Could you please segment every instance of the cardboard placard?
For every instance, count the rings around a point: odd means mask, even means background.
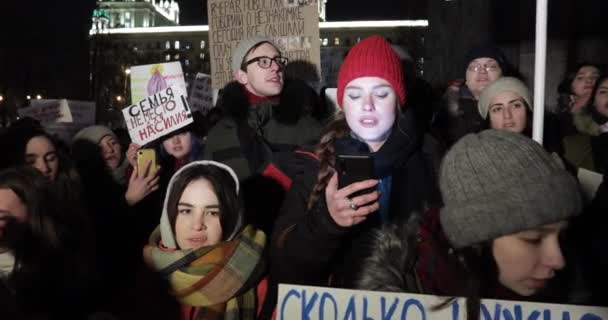
[[[163,136],[179,129],[193,122],[191,111],[188,104],[185,90],[179,85],[173,85],[153,95],[140,100],[137,103],[123,109],[122,111],[132,142],[142,146]]]
[[[201,73],[197,73],[195,77],[190,86],[190,91],[188,96],[189,100],[189,104],[193,111],[199,111],[202,115],[206,115],[214,106],[213,90],[211,84],[211,79],[210,75],[205,74]]]
[[[147,65],[133,66],[130,69],[131,102],[134,103],[154,94],[171,86],[176,85],[181,87],[183,92],[186,92],[186,85],[182,68],[180,62],[170,62],[166,63],[152,64]]]
[[[456,299],[445,307],[437,310],[435,308],[449,298],[425,295],[372,291],[337,289],[331,288],[280,284],[278,304],[276,309],[277,319],[328,319],[332,320],[342,319],[381,320],[388,319],[431,320],[435,319],[448,320],[465,320],[466,312],[465,299],[461,298]],[[508,301],[483,299],[481,305],[480,320],[525,320],[604,320],[608,319],[608,308]]]
[[[258,36],[272,38],[284,56],[288,57],[290,61],[303,60],[315,64],[320,71],[319,26],[319,17],[317,0],[208,0],[207,4],[208,12],[212,84],[214,89],[219,89],[234,78],[231,68],[232,51],[242,39],[252,38]]]

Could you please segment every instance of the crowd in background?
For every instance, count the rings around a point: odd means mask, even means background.
[[[605,179],[590,192],[583,192],[581,173],[587,170],[604,175],[608,169],[608,75],[603,65],[583,61],[568,71],[558,89],[557,111],[545,113],[543,146],[532,140],[533,98],[525,81],[497,47],[486,45],[472,48],[462,59],[462,76],[437,93],[422,79],[415,76],[409,54],[378,35],[361,40],[347,54],[338,74],[336,107],[296,74],[284,72],[290,63],[269,38],[252,38],[241,41],[231,54],[234,80],[221,89],[217,104],[205,117],[195,115],[195,122],[143,146],[131,143],[125,130],[96,125],[84,128],[69,141],[62,141],[46,132],[43,124],[25,117],[0,131],[0,295],[2,319],[270,319],[274,317],[279,283],[467,297],[468,319],[477,319],[481,298],[608,306],[603,290],[608,283],[605,229],[608,197]],[[369,177],[347,185],[341,185],[339,154],[372,158]],[[138,162],[141,149],[154,149],[155,161]]]

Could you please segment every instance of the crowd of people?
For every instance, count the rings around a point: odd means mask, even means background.
[[[426,294],[467,298],[467,319],[478,319],[481,298],[608,306],[603,291],[608,282],[604,232],[608,207],[608,184],[603,180],[592,194],[582,192],[581,169],[605,174],[608,169],[608,76],[602,66],[585,62],[568,71],[559,87],[556,111],[546,113],[543,146],[531,139],[534,107],[529,87],[497,46],[477,46],[464,56],[463,78],[450,83],[442,94],[434,94],[422,79],[413,76],[402,50],[378,35],[359,41],[345,57],[337,78],[337,108],[333,111],[307,82],[284,72],[289,62],[270,38],[252,38],[241,41],[231,54],[234,79],[221,90],[216,107],[201,122],[197,121],[144,146],[131,143],[120,130],[97,125],[84,128],[69,141],[62,141],[47,133],[43,125],[30,118],[21,119],[0,132],[0,296],[2,319],[273,319],[280,283]],[[338,155],[356,156],[371,160],[370,174],[348,185],[340,185]],[[155,149],[156,161],[139,162],[137,155],[141,149]]]

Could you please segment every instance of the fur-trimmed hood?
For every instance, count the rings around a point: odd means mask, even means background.
[[[591,136],[599,136],[601,133],[600,129],[600,125],[594,120],[592,115],[590,111],[585,108],[573,114],[573,122],[578,131],[587,134]]]
[[[231,117],[237,120],[245,120],[249,115],[249,109],[253,107],[268,107],[273,118],[278,122],[286,125],[295,123],[300,118],[311,113],[314,108],[318,108],[318,97],[312,88],[303,91],[301,81],[292,80],[286,81],[283,89],[279,97],[262,102],[255,106],[250,105],[245,87],[236,81],[229,82],[222,90],[220,98],[218,102],[218,107],[221,111],[223,115]],[[316,104],[312,107],[307,104]],[[284,99],[285,102],[281,103]]]
[[[417,231],[422,215],[417,212],[413,212],[406,223],[402,224],[390,224],[382,227],[371,232],[368,243],[371,255],[365,258],[360,268],[361,272],[357,277],[354,285],[358,289],[378,291],[401,292],[419,292],[420,290],[411,276],[415,274],[416,249],[417,251],[416,240]]]

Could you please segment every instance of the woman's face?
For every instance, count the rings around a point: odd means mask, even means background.
[[[220,221],[220,210],[218,198],[212,186],[204,177],[190,182],[184,190],[178,202],[175,226],[175,235],[177,244],[180,249],[195,249],[200,247],[214,245],[221,241],[222,237],[222,227]]]
[[[59,159],[54,145],[46,136],[37,136],[30,139],[26,145],[25,158],[26,163],[37,169],[46,177],[51,181],[55,180],[57,176],[59,167]]]
[[[472,60],[467,67],[466,74],[466,84],[468,88],[477,99],[482,90],[491,83],[502,76],[502,70],[496,60],[492,58],[482,58],[484,57]]]
[[[572,82],[571,87],[573,94],[578,98],[582,98],[587,99],[591,94],[593,87],[599,76],[599,71],[596,67],[592,66],[584,66],[579,69]]]
[[[13,190],[6,188],[0,188],[0,240],[4,237],[6,225],[10,219],[14,219],[18,222],[25,222],[27,219],[27,209],[25,205]]]
[[[490,101],[490,105],[488,110],[491,128],[501,130],[512,131],[510,132],[521,133],[526,129],[527,121],[527,115],[525,102],[523,98],[517,94],[511,91],[503,91],[493,97]]]
[[[499,280],[502,285],[523,296],[531,296],[543,289],[554,276],[556,271],[562,269],[566,264],[560,248],[559,237],[561,231],[567,226],[566,221],[543,226],[539,228],[501,237],[494,240],[492,249],[494,258],[498,266]]]
[[[342,106],[348,125],[353,132],[370,146],[372,151],[377,151],[387,139],[397,116],[398,100],[395,92],[387,80],[377,77],[360,77],[349,82],[345,88]]]
[[[105,135],[99,143],[102,151],[102,155],[106,164],[108,168],[112,169],[116,169],[121,163],[123,159],[122,148],[119,142],[114,137],[110,135]]]
[[[188,131],[182,133],[176,134],[166,139],[162,143],[163,147],[167,153],[177,159],[182,159],[186,157],[190,154],[192,146],[192,140],[191,133]]]
[[[599,113],[607,117],[608,117],[608,78],[601,83],[599,85],[594,98],[594,106]]]

